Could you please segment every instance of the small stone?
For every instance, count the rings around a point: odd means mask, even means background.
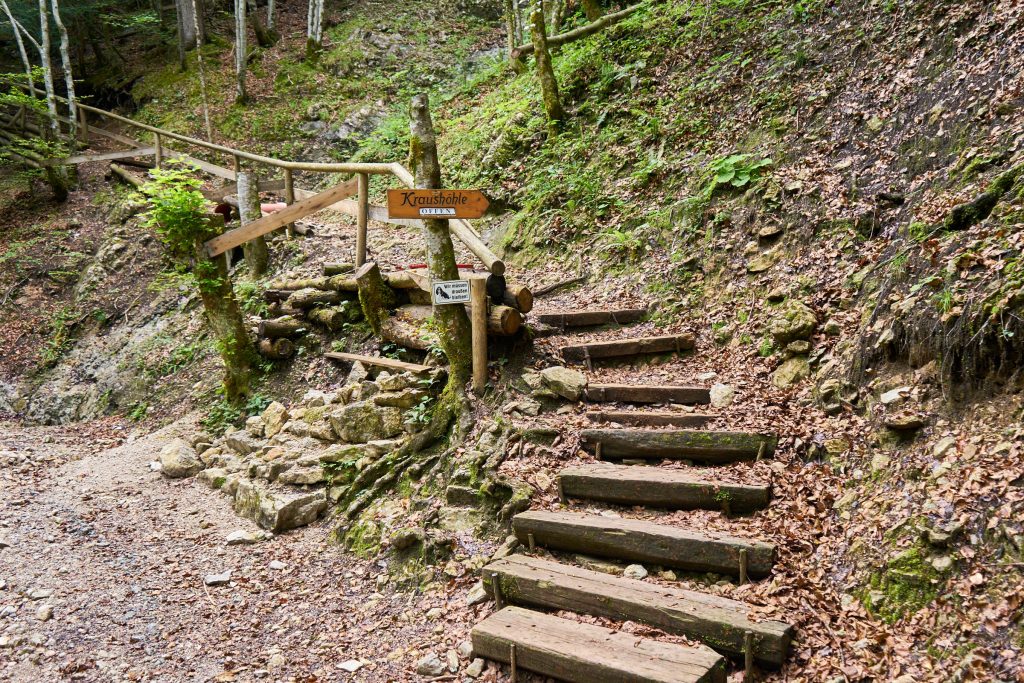
[[[285,563],[278,560],[272,560],[268,565],[271,570],[283,570],[287,568],[287,566]]]
[[[256,438],[264,438],[264,432],[265,424],[261,416],[252,416],[247,419],[245,425],[246,431],[252,436]]]
[[[891,405],[903,401],[909,394],[912,388],[905,386],[885,392],[880,396],[880,400],[883,405]]]
[[[288,412],[284,405],[276,401],[272,401],[267,407],[262,414],[262,418],[264,425],[264,433],[267,438],[271,438],[279,433],[289,418]]]
[[[456,650],[459,656],[465,659],[467,659],[471,657],[473,649],[471,642],[467,641],[461,641],[457,647]]]
[[[882,472],[887,470],[891,461],[890,457],[882,453],[878,453],[872,456],[871,467],[872,472]]]
[[[357,671],[365,665],[359,660],[352,659],[338,664],[338,668],[345,671],[349,673],[353,673]]]
[[[49,621],[53,616],[54,607],[49,604],[42,604],[36,611],[36,619],[42,622]]]
[[[545,369],[540,372],[544,385],[549,389],[565,399],[572,401],[578,401],[587,384],[587,379],[584,373],[561,366],[554,366]]]
[[[806,340],[796,340],[789,343],[786,347],[787,352],[794,355],[800,355],[809,353],[810,349],[810,343]]]
[[[781,303],[786,298],[787,294],[786,289],[782,287],[776,287],[767,293],[766,300],[770,303]]]
[[[786,360],[773,372],[771,381],[774,386],[781,389],[787,388],[809,377],[811,373],[810,365],[807,356],[799,355],[801,356],[794,356]]]
[[[274,653],[268,660],[267,665],[268,669],[272,670],[281,668],[285,665],[286,661],[285,657],[280,653]]]
[[[697,377],[698,381],[706,382],[716,378],[719,373],[711,371],[711,372],[700,373]]]
[[[724,408],[732,404],[735,398],[735,389],[731,386],[726,384],[716,383],[710,389],[710,401],[712,406],[716,408]]]
[[[425,539],[425,532],[419,528],[405,528],[397,531],[390,537],[390,544],[392,548],[397,551],[402,551],[419,544],[422,544]]]
[[[948,555],[941,555],[933,557],[930,561],[932,566],[936,571],[943,572],[950,570],[952,567],[954,562],[952,556]]]
[[[446,654],[447,665],[449,673],[456,673],[459,669],[459,658],[457,653],[454,649],[449,649]]]
[[[658,577],[664,580],[669,581],[674,581],[678,580],[677,574],[672,570],[665,570],[658,573]]]
[[[842,329],[840,323],[834,320],[829,320],[823,325],[822,330],[827,336],[835,337],[841,335]]]
[[[209,574],[204,577],[204,583],[208,586],[219,586],[229,584],[231,577],[231,571],[230,570],[217,574]]]
[[[237,530],[226,536],[226,543],[228,546],[241,545],[250,545],[255,544],[265,539],[266,535],[261,532],[260,533],[243,530]]]
[[[26,594],[29,599],[34,601],[48,598],[52,596],[54,591],[52,589],[32,588]]]
[[[442,675],[445,670],[445,665],[436,654],[430,653],[417,661],[416,668],[416,674],[424,676],[436,677]]]
[[[957,441],[955,437],[950,436],[942,439],[933,447],[933,455],[937,458],[943,457],[952,450],[955,450]]]
[[[885,420],[885,426],[897,431],[913,431],[922,428],[928,423],[924,416],[913,413],[901,413],[891,416],[887,416]]]
[[[466,602],[468,606],[474,606],[482,603],[488,600],[489,594],[482,581],[477,581],[468,592],[466,598]]]
[[[482,674],[486,661],[481,658],[476,658],[470,663],[465,672],[466,676],[476,679]]]
[[[642,580],[648,576],[648,572],[644,566],[639,564],[630,564],[623,571],[622,577],[637,580]]]
[[[171,478],[179,478],[192,476],[202,470],[204,466],[194,449],[183,440],[175,439],[160,451],[159,459],[163,476]]]

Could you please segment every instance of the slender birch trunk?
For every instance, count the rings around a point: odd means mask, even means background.
[[[41,41],[39,47],[45,87],[47,107],[50,118],[50,126],[56,140],[60,136],[60,130],[52,72],[52,64],[50,56],[51,46],[49,34],[49,14],[46,0],[38,0],[41,32],[40,37]]]
[[[322,20],[324,0],[309,0],[307,16],[307,47],[306,52],[307,60],[315,60],[318,56],[322,46]]]
[[[258,187],[258,178],[254,173],[242,172],[237,175],[237,183],[240,223],[244,225],[260,219],[262,215]],[[243,244],[244,257],[249,270],[249,277],[254,280],[266,274],[269,264],[269,251],[265,237],[260,236]]]
[[[198,71],[200,82],[204,120],[206,131],[208,141],[213,142],[212,128],[209,111],[209,103],[207,87],[205,77],[205,70],[201,45],[197,45],[197,51],[196,51]],[[200,35],[199,14],[195,0],[190,0],[192,9],[193,19],[193,27],[197,36]]]
[[[275,0],[268,0],[267,9],[267,19],[266,26],[269,31],[274,31],[275,27]]]
[[[77,137],[78,115],[78,110],[73,76],[68,33],[60,15],[58,0],[51,0],[51,8],[60,39],[59,47],[66,90],[70,122],[69,127],[69,138],[73,140]]]
[[[30,90],[34,90],[34,81],[32,73],[32,65],[29,59],[22,36],[22,31],[24,30],[14,17],[6,1],[7,0],[0,0],[0,4],[11,24],[12,30],[25,70],[28,85]]]
[[[242,104],[247,100],[246,87],[247,53],[246,38],[246,0],[235,0],[235,30],[236,36],[235,55],[236,77],[237,81],[236,88],[236,103]]]

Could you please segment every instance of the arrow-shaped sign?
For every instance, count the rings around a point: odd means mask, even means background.
[[[389,218],[412,219],[472,219],[481,218],[489,205],[488,199],[478,190],[428,190],[394,189],[387,191]]]

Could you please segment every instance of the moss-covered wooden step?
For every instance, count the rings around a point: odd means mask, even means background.
[[[540,323],[562,328],[583,327],[596,326],[610,324],[617,324],[621,325],[633,323],[642,320],[647,314],[647,308],[637,309],[581,310],[537,314],[536,318]]]
[[[655,353],[679,352],[692,350],[695,345],[695,337],[688,333],[684,334],[614,340],[563,346],[560,353],[566,362],[582,362],[592,360],[624,357]]]
[[[745,551],[748,575],[762,578],[770,573],[775,553],[773,545],[709,531],[699,532],[645,521],[569,512],[527,511],[513,517],[513,528],[519,541],[527,545],[531,537],[536,544],[557,549],[625,560],[668,566],[696,572],[714,572],[739,576],[742,551]]]
[[[471,634],[474,655],[509,664],[514,653],[517,667],[572,683],[725,683],[725,660],[711,649],[703,646],[693,647],[648,639],[589,624],[585,624],[518,607],[510,606],[495,613],[474,627]]]
[[[684,428],[699,428],[704,426],[715,417],[709,414],[661,411],[588,411],[585,416],[589,421],[597,423],[614,423],[632,426],[666,426]]]
[[[686,459],[712,463],[724,463],[772,456],[777,444],[777,437],[747,432],[725,432],[690,430],[647,430],[597,428],[582,430],[581,435],[583,447],[603,458],[651,458]]]
[[[558,476],[561,493],[567,497],[596,500],[627,505],[643,505],[671,509],[710,509],[736,513],[748,512],[766,507],[770,499],[770,484],[748,485],[717,481],[680,470],[654,467],[616,466],[605,462],[562,470]]]
[[[557,610],[568,610],[616,620],[638,622],[700,641],[720,652],[737,658],[745,653],[745,635],[748,631],[754,659],[763,665],[778,667],[785,661],[793,635],[793,626],[779,621],[756,619],[753,606],[742,602],[708,594],[618,577],[536,557],[514,555],[490,564],[482,570],[485,581],[490,582],[497,578],[500,595],[508,602]]]
[[[705,405],[710,403],[710,392],[707,387],[688,385],[639,385],[590,383],[584,390],[584,398],[591,402],[613,402],[651,404],[658,403],[674,403],[687,405],[700,404]]]

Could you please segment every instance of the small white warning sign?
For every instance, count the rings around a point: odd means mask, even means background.
[[[471,299],[470,294],[470,282],[462,280],[454,281],[436,281],[432,283],[432,297],[434,305],[455,304],[460,304],[469,303]]]

